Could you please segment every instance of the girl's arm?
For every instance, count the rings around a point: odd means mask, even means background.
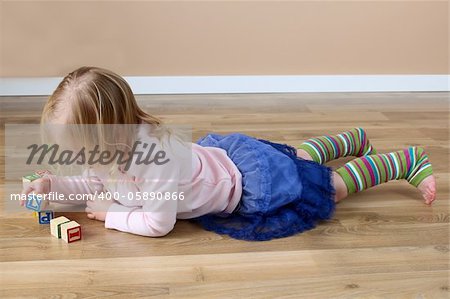
[[[183,180],[191,180],[191,174],[185,169],[190,169],[192,162],[192,155],[189,148],[177,139],[166,134],[161,143],[156,139],[144,136],[141,140],[149,145],[156,145],[152,158],[155,159],[160,154],[159,164],[155,163],[148,165],[137,163],[133,163],[126,175],[134,182],[131,187],[121,184],[125,190],[120,191],[122,196],[133,195],[135,201],[121,200],[122,204],[118,203],[111,204],[108,209],[104,219],[106,228],[115,229],[122,231],[145,236],[158,237],[168,234],[174,227],[177,218],[178,200],[182,200],[185,198],[180,196],[178,186],[183,175]],[[148,148],[146,148],[142,145],[136,149],[144,153],[148,152]],[[139,195],[141,200],[136,202]]]
[[[158,237],[166,235],[173,229],[176,221],[179,194],[178,193],[178,185],[180,177],[180,170],[179,163],[173,160],[163,165],[137,165],[127,174],[133,178],[137,188],[131,191],[127,190],[122,192],[122,197],[126,191],[125,197],[130,199],[121,200],[125,204],[114,203],[109,207],[105,217],[105,227],[108,228],[145,236]],[[143,206],[128,206],[135,204],[139,197]]]
[[[171,200],[164,203],[164,209],[160,211],[153,211],[152,202],[146,203],[142,208],[134,207],[127,207],[117,203],[113,203],[108,210],[105,221],[105,228],[114,229],[121,231],[145,236],[158,237],[166,235],[173,229],[176,222],[177,206],[176,201]]]
[[[58,203],[66,203],[75,204],[74,200],[67,200],[76,194],[94,194],[95,192],[100,193],[103,191],[103,185],[101,181],[98,177],[92,176],[88,177],[84,176],[67,176],[45,175],[45,177],[49,180],[50,186],[50,192],[55,192],[64,195],[64,201],[58,201]]]

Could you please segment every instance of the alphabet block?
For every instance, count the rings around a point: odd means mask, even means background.
[[[42,224],[50,224],[50,221],[54,218],[54,214],[53,211],[49,210],[45,210],[47,211],[42,211],[38,212],[39,223]]]
[[[44,200],[43,196],[41,196],[34,194],[29,194],[26,203],[26,208],[38,212],[45,210],[48,206],[48,201],[46,200]]]
[[[45,210],[48,206],[48,201],[44,200],[42,196],[38,196],[33,194],[29,194],[29,195],[26,202],[26,208],[38,212]],[[39,170],[34,173],[26,175],[22,177],[23,186],[24,188],[30,183],[35,180],[40,178],[44,175],[47,174],[51,174],[51,172],[47,170]]]
[[[61,216],[50,220],[50,231],[52,235],[58,238],[61,238],[61,225],[64,223],[70,222],[71,221],[67,218],[63,216]]]
[[[61,238],[68,243],[70,243],[81,239],[82,236],[81,227],[78,223],[74,221],[72,221],[61,224]]]
[[[41,177],[45,175],[46,174],[50,174],[52,173],[48,170],[38,170],[34,173],[40,176]]]
[[[33,174],[29,174],[22,177],[22,182],[25,183],[29,183],[41,177],[42,176],[36,173],[31,173]]]

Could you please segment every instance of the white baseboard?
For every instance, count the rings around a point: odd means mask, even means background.
[[[450,75],[327,75],[293,76],[285,76],[152,76],[124,76],[135,94],[180,94],[213,93],[281,93],[304,92],[403,92],[426,91],[449,91]],[[15,96],[50,95],[63,78],[57,77],[48,77],[46,78],[0,78],[0,96]]]

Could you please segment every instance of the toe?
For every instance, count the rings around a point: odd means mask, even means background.
[[[430,204],[436,199],[436,194],[434,190],[433,190],[429,192],[427,201],[429,205]]]
[[[424,201],[427,205],[431,205],[431,203],[435,200],[436,194],[436,184],[434,176],[429,176],[418,186],[421,191]]]

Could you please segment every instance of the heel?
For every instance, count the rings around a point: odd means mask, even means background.
[[[409,147],[408,152],[411,158],[411,166],[406,176],[408,183],[416,187],[425,179],[429,176],[433,174],[432,166],[429,160],[429,158],[425,151],[423,147]]]

